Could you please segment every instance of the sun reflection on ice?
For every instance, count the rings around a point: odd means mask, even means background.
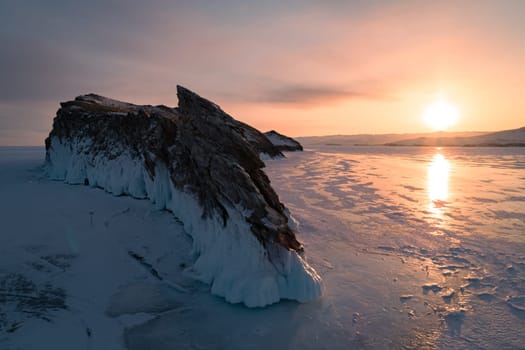
[[[449,195],[449,181],[450,163],[442,154],[438,153],[434,155],[428,169],[427,186],[428,196],[431,202],[429,206],[431,211],[441,217],[441,209],[446,205]]]

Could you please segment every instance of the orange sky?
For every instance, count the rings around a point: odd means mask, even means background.
[[[148,4],[132,1],[127,3],[95,1],[79,5],[56,0],[43,4],[36,1],[4,3],[0,5],[0,34],[5,50],[0,61],[2,80],[0,84],[0,145],[41,144],[49,131],[59,102],[90,92],[136,103],[176,105],[175,85],[180,84],[219,104],[227,113],[262,130],[274,129],[292,136],[370,133],[399,133],[433,131],[423,122],[422,111],[440,94],[460,108],[460,118],[450,131],[489,131],[516,128],[525,125],[523,89],[525,85],[524,1],[459,1],[433,2],[420,1],[318,2],[312,1],[266,2],[231,0],[218,4],[201,1],[154,1]]]
[[[224,103],[224,107],[262,129],[268,129],[278,125],[283,132],[294,136],[329,134],[411,132],[434,131],[422,121],[422,111],[438,96],[444,96],[459,108],[460,114],[457,124],[448,130],[454,131],[477,130],[500,130],[525,126],[525,99],[522,94],[525,83],[525,71],[521,67],[525,59],[525,43],[520,34],[513,32],[512,23],[501,23],[505,19],[491,18],[488,14],[490,7],[484,9],[488,13],[470,14],[429,8],[412,14],[409,7],[386,7],[353,22],[332,23],[330,29],[334,34],[328,40],[306,52],[299,52],[293,57],[285,57],[292,68],[286,74],[300,84],[310,80],[312,86],[335,86],[342,91],[349,91],[349,95],[328,95],[294,103]],[[321,26],[312,18],[300,18],[295,20]],[[305,62],[301,62],[301,57],[309,57]],[[525,23],[517,29],[525,29]]]

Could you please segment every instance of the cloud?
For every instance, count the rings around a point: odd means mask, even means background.
[[[383,99],[387,97],[377,91],[353,90],[339,89],[335,87],[312,86],[304,85],[293,85],[291,86],[279,86],[275,88],[264,91],[256,98],[256,102],[265,103],[290,104],[309,104],[323,102],[334,102],[339,100],[360,99]]]
[[[0,57],[0,70],[2,78],[0,82],[0,102],[15,101],[31,101],[52,98],[61,93],[67,93],[69,82],[77,75],[82,76],[84,72],[76,67],[74,62],[58,48],[42,44],[35,40],[10,38],[0,35],[3,51]]]

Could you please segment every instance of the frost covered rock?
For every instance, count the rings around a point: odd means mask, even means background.
[[[273,145],[281,151],[302,151],[303,149],[302,145],[297,141],[287,136],[283,135],[273,130],[263,133],[270,141]]]
[[[262,154],[270,157],[283,156],[259,131],[232,118],[213,103],[178,85],[179,107],[175,108],[163,106],[140,106],[121,102],[93,94],[85,95],[61,104],[53,123],[53,128],[46,140],[46,172],[51,179],[102,188],[115,195],[128,195],[138,198],[148,198],[160,209],[170,210],[184,222],[185,230],[192,236],[195,261],[190,271],[196,279],[210,284],[212,293],[221,296],[233,303],[243,303],[251,307],[264,306],[286,298],[303,302],[317,298],[321,292],[321,279],[302,257],[302,248],[289,224],[285,208],[271,186],[268,178],[262,169],[265,165],[258,157]]]

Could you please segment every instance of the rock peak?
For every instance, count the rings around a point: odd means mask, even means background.
[[[194,117],[205,117],[210,115],[208,114],[216,114],[217,112],[221,112],[226,116],[228,115],[222,111],[219,106],[212,102],[200,96],[196,93],[180,85],[177,85],[178,108],[181,113],[193,116]]]

